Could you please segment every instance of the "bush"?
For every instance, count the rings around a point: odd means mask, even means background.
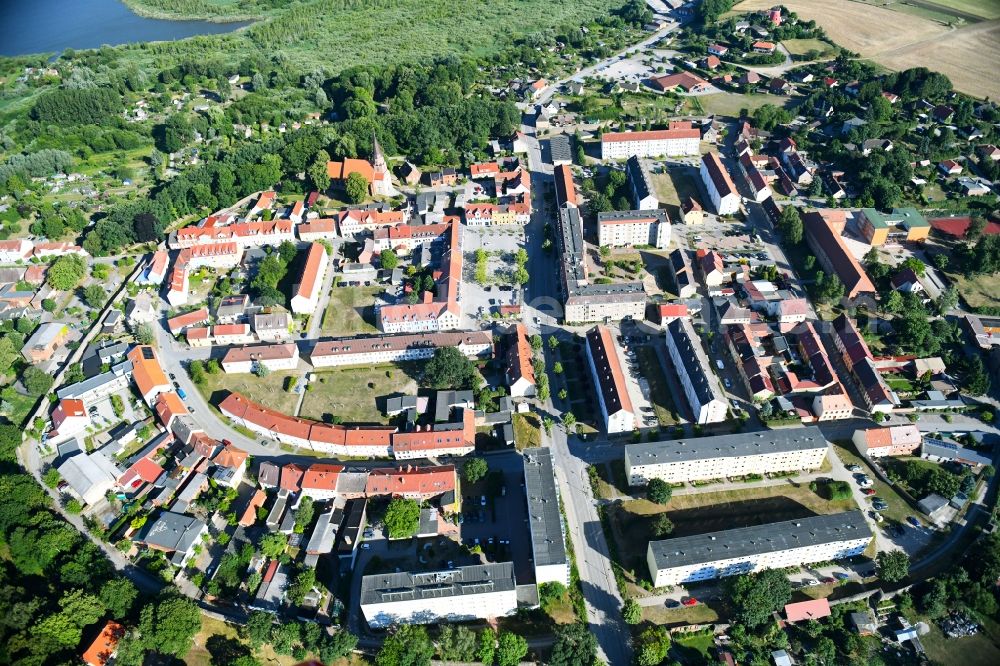
[[[668,503],[672,496],[672,489],[666,482],[661,479],[652,479],[647,485],[647,499],[652,502],[663,505]]]

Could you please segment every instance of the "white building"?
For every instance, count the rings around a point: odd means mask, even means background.
[[[318,243],[313,243],[309,249],[306,261],[300,281],[296,286],[294,295],[291,300],[291,310],[297,314],[314,314],[318,304],[329,262],[326,248]]]
[[[718,380],[710,369],[709,360],[691,323],[687,319],[680,318],[668,323],[665,327],[666,345],[681,385],[695,418],[695,422],[701,424],[720,422],[725,420],[728,407],[726,399],[718,385]]]
[[[921,446],[923,439],[923,435],[917,426],[913,424],[871,428],[863,430],[859,429],[855,431],[852,439],[858,452],[863,456],[875,458],[891,456],[914,455]]]
[[[92,505],[102,500],[108,492],[114,487],[120,471],[109,458],[101,452],[85,453],[81,451],[59,462],[55,467],[62,479],[66,481],[71,492],[85,504]]]
[[[613,211],[598,213],[599,246],[616,247],[627,247],[639,245],[653,246],[659,249],[665,249],[669,246],[671,235],[671,225],[665,210],[634,210],[630,211]]]
[[[468,358],[486,358],[492,355],[493,341],[489,331],[456,331],[450,332],[386,335],[371,337],[356,337],[325,340],[317,343],[310,354],[310,359],[314,368],[354,365],[371,365],[432,358],[438,348],[456,347]]]
[[[536,584],[541,585],[547,582],[558,582],[569,585],[569,565],[564,539],[565,533],[554,476],[550,448],[531,448],[523,450],[524,485],[528,509],[528,521],[532,547],[532,556]]]
[[[536,379],[533,364],[533,351],[529,342],[525,326],[521,323],[516,323],[509,334],[505,377],[510,390],[511,397],[527,397],[534,396],[536,392]]]
[[[632,431],[635,427],[635,411],[632,405],[612,334],[606,327],[598,325],[587,332],[585,348],[592,378],[597,391],[599,405],[607,433],[612,434]]]
[[[404,572],[368,575],[362,578],[361,585],[360,606],[370,628],[382,628],[397,624],[435,624],[445,622],[458,622],[507,616],[517,611],[517,595],[512,562],[500,562],[459,567],[455,569],[417,573]]]
[[[222,363],[223,370],[227,373],[250,373],[258,366],[264,367],[271,371],[288,370],[293,370],[297,367],[299,356],[297,344],[291,343],[284,344],[268,344],[230,348],[223,358]]]
[[[604,133],[601,139],[601,160],[623,159],[635,156],[642,157],[698,155],[701,132],[688,121],[671,121],[667,130],[636,132]]]
[[[657,210],[660,204],[646,166],[638,157],[629,157],[626,166],[626,172],[632,194],[633,206],[638,210]]]
[[[817,426],[799,428],[663,441],[626,445],[624,454],[625,468],[631,486],[645,486],[651,479],[660,479],[669,483],[684,483],[694,481],[817,469],[823,464],[829,444]]]
[[[837,514],[823,515],[693,536],[648,542],[647,562],[654,588],[707,580],[768,569],[777,569],[842,559],[858,555],[864,551],[871,539],[872,533],[861,511],[856,510]]]
[[[10,240],[0,241],[0,263],[7,264],[13,264],[24,260],[31,255],[33,248],[33,243],[27,240]]]
[[[253,330],[259,341],[264,342],[276,342],[290,340],[292,336],[290,330],[292,319],[290,314],[286,312],[276,312],[268,314],[255,314],[253,320]]]
[[[716,210],[719,215],[729,215],[734,214],[739,210],[740,202],[740,197],[727,170],[722,163],[717,153],[709,152],[702,157],[700,172],[702,180]]]

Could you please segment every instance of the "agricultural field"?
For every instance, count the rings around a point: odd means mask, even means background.
[[[417,385],[411,374],[414,366],[383,365],[372,367],[360,367],[325,370],[314,373],[315,377],[306,393],[300,414],[304,418],[329,422],[333,416],[339,417],[344,423],[385,423],[389,420],[384,415],[384,398],[393,395],[414,395],[417,391]]]
[[[968,23],[959,28],[950,27],[944,22],[906,12],[849,0],[830,0],[820,3],[809,0],[787,0],[783,4],[803,18],[815,20],[834,43],[893,69],[899,70],[921,66],[947,74],[957,90],[976,96],[996,98],[1000,93],[1000,83],[994,75],[995,64],[1000,58],[1000,26],[993,22]],[[948,9],[973,13],[984,18],[994,18],[1000,14],[1000,1],[979,2],[972,0],[941,0],[919,3],[924,7]],[[754,11],[771,7],[774,3],[767,0],[746,0],[735,7],[736,11]]]

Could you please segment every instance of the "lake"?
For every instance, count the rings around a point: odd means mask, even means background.
[[[82,49],[136,42],[175,40],[196,35],[226,33],[248,24],[244,23],[217,23],[202,21],[177,21],[139,17],[118,0],[0,0],[0,56],[10,56],[63,51],[67,48]]]

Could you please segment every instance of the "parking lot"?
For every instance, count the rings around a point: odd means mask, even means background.
[[[636,331],[624,335],[619,329],[612,329],[617,345],[620,349],[620,354],[626,382],[636,415],[636,428],[651,428],[658,427],[659,423],[651,403],[650,389],[648,381],[641,373],[636,347],[646,342],[646,335]]]
[[[525,248],[524,229],[518,225],[477,228],[464,227],[463,234],[464,269],[461,288],[464,323],[465,328],[478,328],[481,318],[497,311],[500,305],[511,305],[519,303],[519,289],[511,287],[511,276],[516,267],[514,256],[518,249]],[[475,279],[476,268],[475,255],[480,248],[490,252],[487,267],[487,284],[478,284]]]

